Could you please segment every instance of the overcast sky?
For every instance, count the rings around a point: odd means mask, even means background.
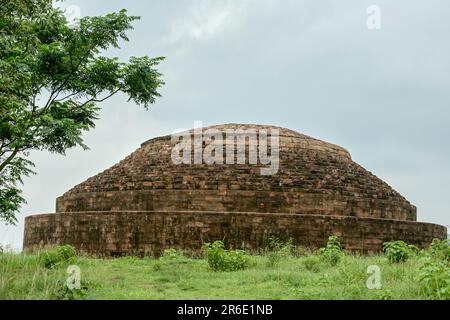
[[[87,178],[111,166],[139,147],[140,143],[158,135],[169,134],[177,128],[191,128],[197,119],[208,125],[233,122],[244,123],[273,124],[296,130],[314,137],[341,145],[350,151],[354,160],[387,182],[418,207],[418,220],[450,226],[450,43],[450,6],[447,0],[346,1],[256,0],[216,0],[104,1],[66,1],[62,6],[77,5],[82,15],[99,15],[125,8],[133,15],[141,16],[130,36],[130,42],[123,44],[122,49],[107,52],[124,60],[131,56],[166,56],[160,68],[166,82],[161,97],[148,112],[119,96],[105,102],[96,129],[86,134],[85,139],[91,150],[72,149],[64,156],[33,152],[31,158],[36,164],[37,175],[25,180],[24,194],[29,203],[23,207],[17,227],[0,225],[0,243],[20,249],[22,245],[24,216],[55,211],[55,198]],[[374,4],[381,8],[381,30],[369,30],[366,25],[368,7]]]

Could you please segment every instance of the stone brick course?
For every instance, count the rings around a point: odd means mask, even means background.
[[[446,228],[438,225],[406,221],[338,216],[318,215],[215,212],[166,212],[106,211],[104,212],[80,212],[38,215],[27,217],[24,247],[30,250],[56,244],[70,244],[87,253],[105,255],[121,255],[130,253],[158,255],[166,248],[171,248],[198,253],[203,243],[223,238],[228,246],[256,250],[263,248],[267,245],[270,237],[275,236],[285,240],[292,240],[293,244],[317,248],[325,244],[328,236],[332,234],[337,235],[346,250],[364,253],[373,253],[381,251],[383,241],[403,240],[421,247],[427,246],[434,238],[446,237]]]

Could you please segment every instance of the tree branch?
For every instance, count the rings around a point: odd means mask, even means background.
[[[64,97],[59,99],[55,99],[54,102],[60,102],[71,97],[81,93],[84,91],[82,90],[78,90],[80,91],[74,92]]]
[[[4,169],[14,158],[20,150],[19,147],[16,147],[13,151],[0,165],[0,174]]]
[[[96,99],[96,96],[89,99],[80,105],[76,106],[80,108],[85,106],[86,105],[91,102],[94,102],[99,103],[104,101],[108,99],[117,93],[123,88],[121,87],[118,88],[110,93],[110,94],[105,97],[101,99]]]

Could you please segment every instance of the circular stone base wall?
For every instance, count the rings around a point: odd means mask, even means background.
[[[375,253],[381,251],[383,241],[402,240],[420,247],[427,247],[434,238],[444,239],[448,236],[446,228],[435,224],[406,221],[337,216],[289,214],[247,213],[191,211],[185,212],[160,212],[107,211],[103,212],[78,212],[36,215],[27,217],[25,221],[24,251],[37,250],[47,246],[62,244],[72,245],[82,252],[90,254],[114,255],[137,254],[160,255],[163,250],[168,248],[199,253],[203,243],[224,239],[228,246],[250,250],[259,250],[266,247],[271,236],[276,236],[284,240],[292,240],[292,244],[316,248],[323,246],[330,235],[337,235],[346,250],[364,253]]]

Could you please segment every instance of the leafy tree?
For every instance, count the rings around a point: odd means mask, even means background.
[[[82,138],[82,133],[94,127],[94,121],[98,119],[99,103],[120,92],[126,94],[130,100],[147,108],[161,95],[157,91],[164,83],[156,67],[163,58],[131,57],[128,62],[121,62],[116,58],[103,56],[102,52],[111,47],[119,48],[120,40],[128,41],[126,33],[132,29],[132,23],[140,17],[128,16],[125,10],[103,16],[84,17],[74,26],[68,23],[63,11],[55,7],[52,0],[0,0],[0,219],[15,224],[17,211],[24,202],[20,188],[23,177],[32,174],[33,163],[29,159],[29,150],[47,150],[54,153],[64,154],[67,149],[77,146],[87,149]]]

